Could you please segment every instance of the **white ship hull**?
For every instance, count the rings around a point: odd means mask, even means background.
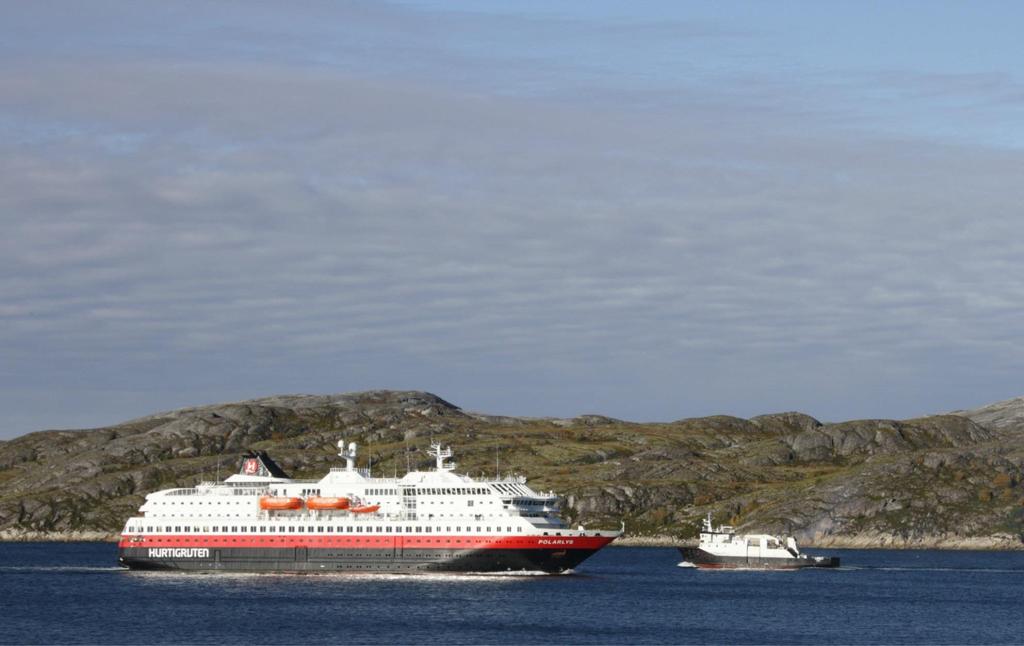
[[[687,547],[678,548],[685,562],[702,569],[791,569],[814,568],[833,568],[839,566],[841,560],[837,557],[813,557],[802,555],[798,557],[782,557],[776,556],[764,557],[756,555],[743,556],[725,555],[717,555],[699,548]]]

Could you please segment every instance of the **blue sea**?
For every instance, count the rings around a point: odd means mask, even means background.
[[[0,644],[303,644],[307,643],[608,644],[1024,644],[1024,552],[876,551],[840,550],[809,552],[840,555],[845,566],[837,570],[807,570],[791,572],[707,571],[677,567],[678,553],[670,548],[607,548],[587,561],[574,573],[554,576],[460,575],[381,575],[361,574],[279,575],[139,573],[117,569],[115,545],[91,543],[0,543]]]

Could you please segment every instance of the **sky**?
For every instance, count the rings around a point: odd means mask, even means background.
[[[824,421],[909,417],[976,406],[1024,394],[1024,47],[1018,37],[1024,6],[1016,2],[365,2],[9,2],[0,9],[0,440],[41,429],[96,427],[179,407],[293,393],[333,393],[383,388],[428,390],[468,410],[530,416],[601,414],[637,421],[664,421],[712,414],[753,415],[799,409]]]

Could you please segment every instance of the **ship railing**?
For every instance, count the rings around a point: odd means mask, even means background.
[[[323,479],[290,479],[288,482],[292,484],[312,484],[321,483]],[[365,478],[369,478],[368,471],[365,469],[356,469],[351,472],[357,473]],[[344,468],[332,468],[329,472],[348,472],[348,470]]]
[[[352,471],[367,479],[372,479],[374,483],[387,484],[393,484],[398,483],[402,480],[399,478],[391,478],[373,477],[369,469],[353,469]],[[342,467],[334,467],[329,470],[330,473],[342,473],[349,472],[349,469]],[[311,481],[312,482],[319,482],[319,480]]]
[[[210,495],[258,495],[265,494],[269,489],[268,485],[258,487],[234,487],[230,488],[218,487],[184,488],[168,490],[164,495],[171,496]]]
[[[494,478],[482,479],[479,481],[488,483],[517,484],[524,484],[528,481],[525,476],[517,474],[506,474]]]
[[[370,478],[372,477],[369,469],[362,468],[358,468],[350,470],[345,467],[334,467],[330,469],[330,473],[336,473],[347,472],[352,471],[365,478]],[[382,478],[377,480],[383,480]]]

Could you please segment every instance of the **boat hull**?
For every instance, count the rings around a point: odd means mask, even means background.
[[[766,558],[759,557],[731,556],[716,555],[696,547],[680,547],[679,550],[683,557],[684,561],[702,569],[778,569],[787,570],[809,568],[834,568],[839,566],[841,560],[837,557]]]
[[[388,572],[405,573],[428,572],[534,572],[559,573],[576,567],[615,537],[582,537],[558,540],[563,544],[545,545],[533,537],[499,539],[492,544],[482,544],[467,548],[451,542],[432,548],[412,540],[409,546],[399,539],[380,539],[388,545],[373,544],[321,547],[297,544],[284,547],[253,546],[237,547],[214,543],[208,547],[200,541],[191,542],[189,546],[161,547],[143,547],[123,540],[119,550],[119,561],[122,566],[136,570],[239,572]],[[540,539],[551,543],[553,539]]]

